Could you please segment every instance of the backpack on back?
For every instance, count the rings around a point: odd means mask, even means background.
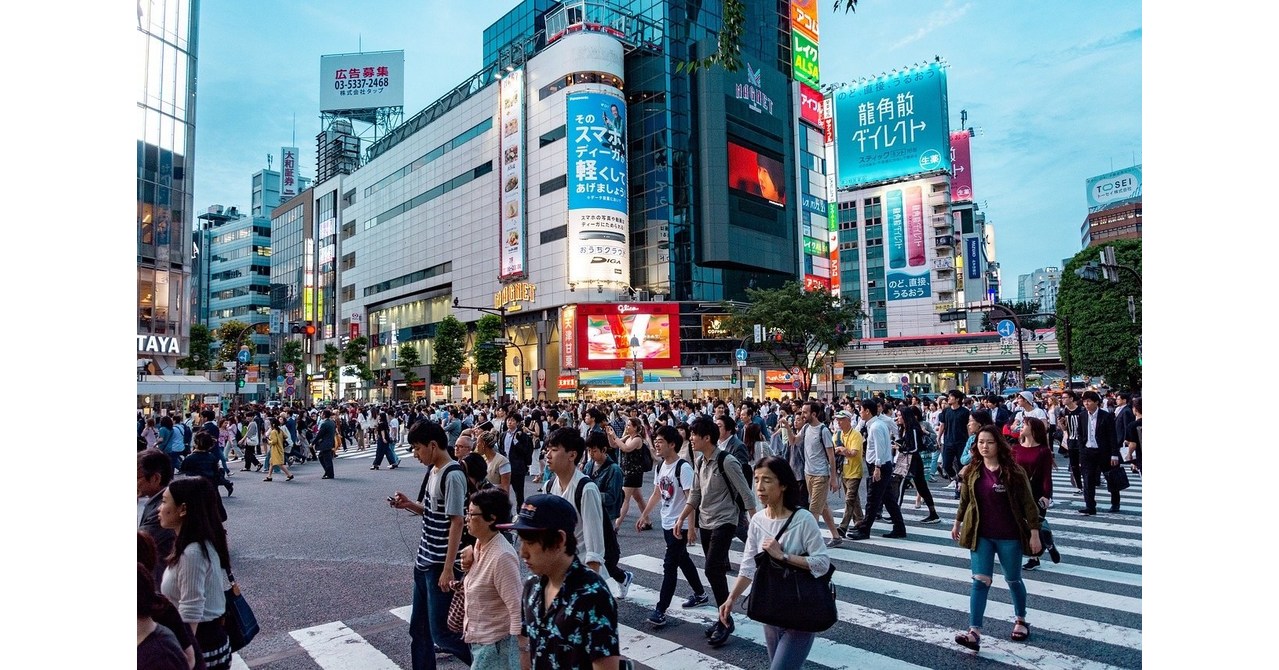
[[[603,529],[603,534],[606,547],[610,544],[610,537],[616,538],[616,531],[604,508],[602,491],[599,497],[600,512]],[[581,512],[583,493],[587,482],[594,483],[589,476],[583,476],[578,482],[574,496],[574,507],[578,512],[580,524],[583,517]],[[547,479],[542,489],[542,493],[552,494],[551,490],[555,475]]]

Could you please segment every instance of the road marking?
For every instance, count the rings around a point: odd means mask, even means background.
[[[231,670],[250,670],[248,665],[238,653],[233,653],[232,655]]]
[[[619,624],[617,628],[620,642],[620,652],[622,657],[642,664],[656,670],[742,670],[739,667],[693,650],[677,643]]]
[[[323,670],[402,670],[399,666],[375,647],[340,621],[339,621],[290,632],[290,634]]]

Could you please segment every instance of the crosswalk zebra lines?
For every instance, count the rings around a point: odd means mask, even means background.
[[[1008,640],[1014,614],[1006,582],[997,568],[986,608],[981,653],[976,656],[954,644],[953,637],[968,625],[970,576],[969,553],[950,538],[949,529],[958,502],[939,496],[936,501],[943,525],[918,525],[920,514],[905,510],[908,537],[885,540],[878,535],[889,527],[877,523],[871,538],[827,549],[837,569],[833,578],[838,594],[836,625],[816,638],[805,667],[910,670],[929,668],[1036,668],[1068,670],[1122,670],[1142,666],[1142,549],[1139,476],[1125,493],[1120,515],[1074,516],[1071,508],[1083,506],[1081,497],[1056,505],[1048,515],[1064,559],[1058,565],[1045,560],[1038,570],[1021,573],[1028,593],[1027,621],[1034,627],[1028,643]],[[619,601],[619,635],[622,655],[638,667],[658,670],[752,670],[767,667],[764,626],[745,617],[744,608],[734,613],[736,628],[729,645],[716,650],[704,645],[699,631],[718,617],[714,606],[683,609],[677,604],[691,591],[681,572],[666,627],[653,628],[643,620],[656,606],[664,568],[661,556],[625,552],[618,564],[636,576],[625,601]],[[340,620],[289,632],[298,646],[321,670],[394,670],[400,668],[391,657],[401,652],[385,652]],[[397,644],[408,645],[407,624],[412,607],[402,606],[387,611],[406,623]],[[688,547],[704,585],[704,551],[696,545]],[[742,543],[734,542],[729,558],[734,566],[740,566]],[[1059,502],[1071,493],[1067,476],[1057,483]],[[234,670],[249,668],[237,653],[232,661]],[[441,668],[461,668],[460,662],[441,660]],[[1107,493],[1099,490],[1099,504],[1109,504]]]
[[[339,450],[335,457],[340,460],[373,459],[377,452],[376,447],[371,446],[361,450],[354,448],[350,448],[344,452]],[[410,446],[402,446],[395,449],[395,453],[402,459],[407,458],[411,450]]]

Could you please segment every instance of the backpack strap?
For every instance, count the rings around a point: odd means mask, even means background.
[[[681,473],[680,466],[683,465],[688,465],[687,461],[682,458],[678,458],[675,468],[676,480],[676,485],[679,486],[680,474]]]
[[[447,498],[447,477],[450,472],[455,471],[462,471],[462,467],[458,462],[454,461],[443,470],[441,482],[441,498]],[[426,495],[429,478],[435,467],[429,465],[427,471],[422,481],[417,499],[418,504],[423,504]]]
[[[719,474],[724,480],[733,501],[740,510],[744,510],[745,506],[742,498],[735,489],[731,481],[727,477],[725,473],[724,463],[726,458],[729,454],[723,450],[717,450],[716,460],[719,470]]]

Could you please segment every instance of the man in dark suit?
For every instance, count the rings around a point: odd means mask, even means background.
[[[1084,481],[1083,486],[1085,507],[1076,513],[1086,515],[1096,514],[1096,488],[1100,483],[1102,469],[1108,470],[1118,465],[1120,461],[1120,453],[1119,442],[1116,437],[1114,416],[1100,408],[1101,398],[1095,391],[1086,391],[1083,395],[1086,425],[1082,429],[1080,437],[1081,468]],[[1115,513],[1119,512],[1120,494],[1117,490],[1110,493],[1111,499],[1110,512]]]
[[[318,426],[316,437],[313,445],[317,453],[319,461],[325,474],[320,479],[334,479],[333,461],[334,460],[336,425],[332,418],[332,412],[328,409],[323,409],[321,415],[321,420]]]
[[[172,551],[175,539],[174,531],[161,527],[158,515],[158,509],[165,489],[172,479],[174,469],[169,456],[157,449],[151,448],[137,453],[137,490],[140,506],[138,529],[151,537],[155,544],[157,555],[155,574],[155,583],[160,584],[166,564],[165,560]]]
[[[501,435],[498,443],[509,461],[511,466],[510,481],[511,487],[515,494],[515,509],[519,509],[523,506],[524,494],[524,485],[527,479],[530,465],[533,455],[533,449],[532,438],[528,432],[522,429],[520,419],[514,411],[510,411],[505,418],[505,430]]]

